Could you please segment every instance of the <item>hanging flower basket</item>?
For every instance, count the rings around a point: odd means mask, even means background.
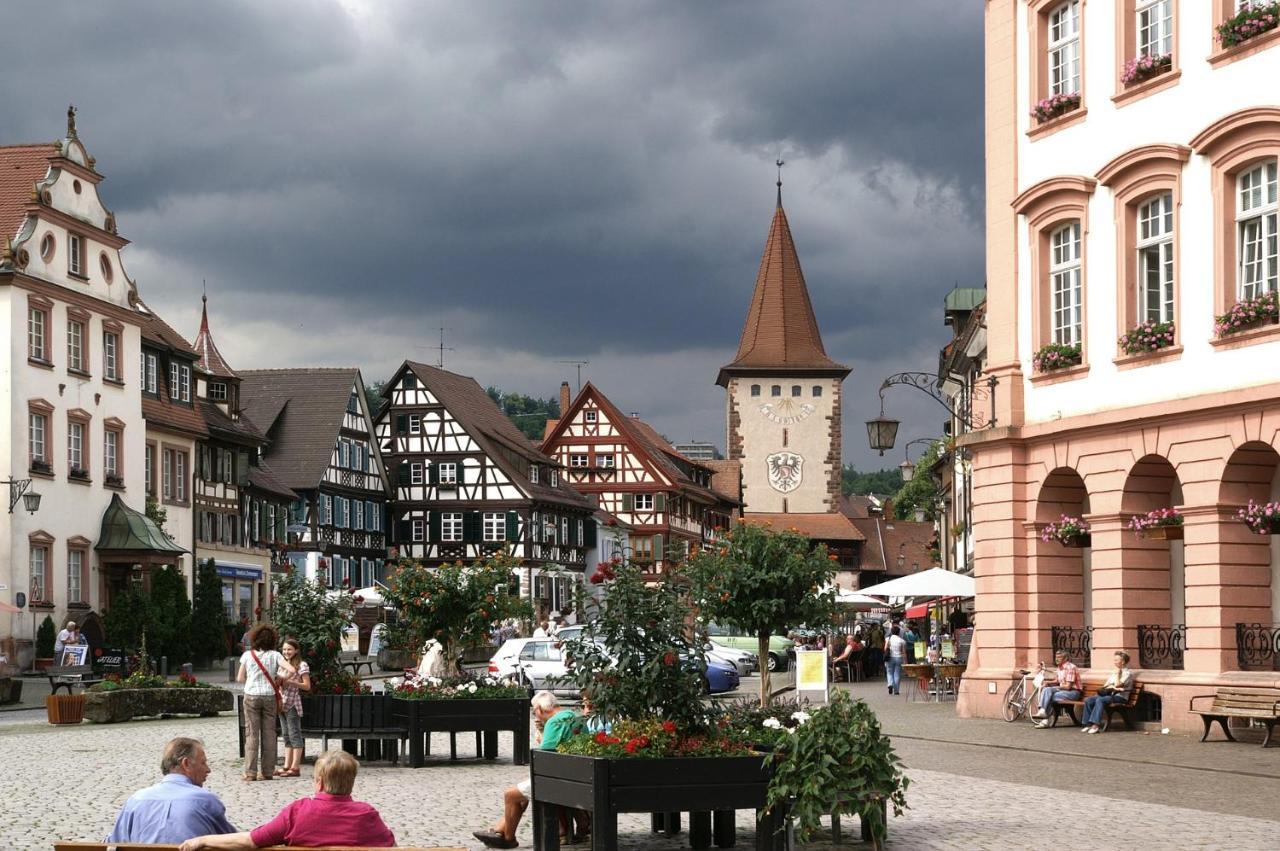
[[[1082,351],[1079,344],[1067,345],[1056,343],[1050,343],[1040,348],[1033,356],[1032,360],[1035,371],[1039,373],[1046,373],[1078,365],[1082,362]]]
[[[1219,339],[1269,323],[1276,323],[1280,316],[1280,294],[1273,292],[1267,292],[1253,298],[1237,301],[1227,313],[1216,317],[1214,329],[1215,335]]]
[[[1120,79],[1124,85],[1128,86],[1137,84],[1169,71],[1172,66],[1172,54],[1162,55],[1144,55],[1126,62]]]
[[[1132,355],[1156,351],[1173,345],[1175,340],[1175,327],[1173,322],[1143,322],[1119,338],[1120,347],[1125,354]]]
[[[1067,548],[1083,548],[1091,546],[1091,537],[1089,525],[1081,518],[1068,516],[1064,514],[1059,521],[1049,523],[1041,531],[1041,539],[1046,542],[1056,542]]]
[[[1240,510],[1237,515],[1255,534],[1266,535],[1280,534],[1280,502],[1269,502],[1264,504],[1254,503],[1251,499],[1248,506]]]
[[[1183,516],[1174,508],[1162,508],[1151,511],[1144,515],[1135,515],[1130,519],[1128,527],[1140,537],[1158,540],[1177,540],[1183,538]]]
[[[1276,28],[1280,23],[1280,2],[1265,3],[1257,0],[1233,17],[1217,27],[1217,39],[1224,48],[1231,48],[1261,34]]]

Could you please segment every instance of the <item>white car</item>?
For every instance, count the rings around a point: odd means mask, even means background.
[[[488,663],[488,674],[502,678],[518,679],[519,670],[518,665],[520,654],[525,644],[535,639],[524,637],[507,639],[498,649]]]
[[[737,671],[740,677],[744,677],[759,670],[757,655],[751,652],[723,646],[709,641],[704,647],[705,657],[732,665]]]
[[[557,678],[565,678],[567,673],[558,639],[552,638],[514,638],[506,641],[489,661],[488,670],[491,675],[512,679],[533,691],[548,689],[559,695],[577,695],[577,687],[567,678],[556,683]]]

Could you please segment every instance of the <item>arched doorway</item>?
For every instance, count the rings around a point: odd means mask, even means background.
[[[1136,640],[1140,667],[1150,669],[1183,669],[1186,626],[1186,585],[1185,560],[1181,526],[1169,531],[1152,531],[1143,535],[1130,531],[1124,532],[1122,550],[1125,586],[1122,598],[1123,622],[1136,625],[1136,634],[1127,635],[1125,640]],[[1162,456],[1146,455],[1135,464],[1126,478],[1121,501],[1121,512],[1127,521],[1154,511],[1182,505],[1182,488],[1174,467]]]
[[[1226,530],[1241,556],[1237,559],[1247,570],[1234,572],[1235,585],[1253,602],[1247,610],[1242,610],[1234,620],[1238,667],[1243,670],[1280,670],[1280,628],[1277,624],[1280,619],[1280,535],[1256,535],[1241,524],[1228,526]],[[1280,502],[1280,454],[1268,444],[1255,441],[1243,444],[1232,453],[1223,474],[1219,497],[1219,503],[1234,510],[1253,503]],[[1223,598],[1236,597],[1223,588]],[[1262,571],[1249,567],[1265,567]]]
[[[1046,478],[1040,488],[1035,507],[1036,539],[1031,547],[1035,565],[1029,589],[1035,593],[1037,622],[1030,623],[1039,659],[1051,658],[1051,651],[1064,650],[1078,664],[1089,666],[1092,647],[1092,615],[1091,548],[1088,541],[1073,541],[1068,546],[1055,540],[1044,541],[1043,531],[1048,524],[1061,522],[1064,517],[1080,519],[1089,513],[1089,496],[1083,479],[1074,469],[1064,467],[1053,470]]]

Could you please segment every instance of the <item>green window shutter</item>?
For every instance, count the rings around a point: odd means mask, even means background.
[[[428,540],[432,542],[440,542],[441,538],[441,514],[437,511],[431,511],[429,514],[429,523],[428,521],[429,535]]]
[[[463,515],[463,541],[469,543],[479,543],[482,539],[482,514],[479,512],[465,512]]]
[[[662,534],[653,536],[653,554],[655,561],[664,559],[664,544]]]
[[[629,493],[623,493],[623,506],[622,508],[623,512],[634,512],[634,496]]]
[[[587,517],[584,521],[584,538],[583,545],[589,548],[597,548],[597,525],[593,517]]]
[[[410,482],[410,467],[408,461],[402,461],[397,467],[397,483],[400,485],[408,485]]]
[[[517,512],[509,510],[506,514],[506,527],[505,540],[509,542],[519,542],[519,516]]]
[[[428,466],[428,484],[435,485],[439,483],[439,464],[435,462],[431,462]]]
[[[395,432],[398,434],[404,434],[408,432],[408,418],[407,414],[397,414],[395,418]]]
[[[242,486],[248,485],[249,479],[249,453],[246,451],[237,451],[235,460],[236,466],[236,473],[235,477],[238,484]]]
[[[654,506],[655,505],[655,511],[662,512],[666,510],[666,493],[657,493],[655,496]]]

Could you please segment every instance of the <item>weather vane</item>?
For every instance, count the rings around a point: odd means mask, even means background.
[[[785,165],[785,161],[778,159],[776,161],[776,166],[778,171],[777,178],[777,205],[781,208],[781,189],[782,185],[781,174],[781,168]]]

